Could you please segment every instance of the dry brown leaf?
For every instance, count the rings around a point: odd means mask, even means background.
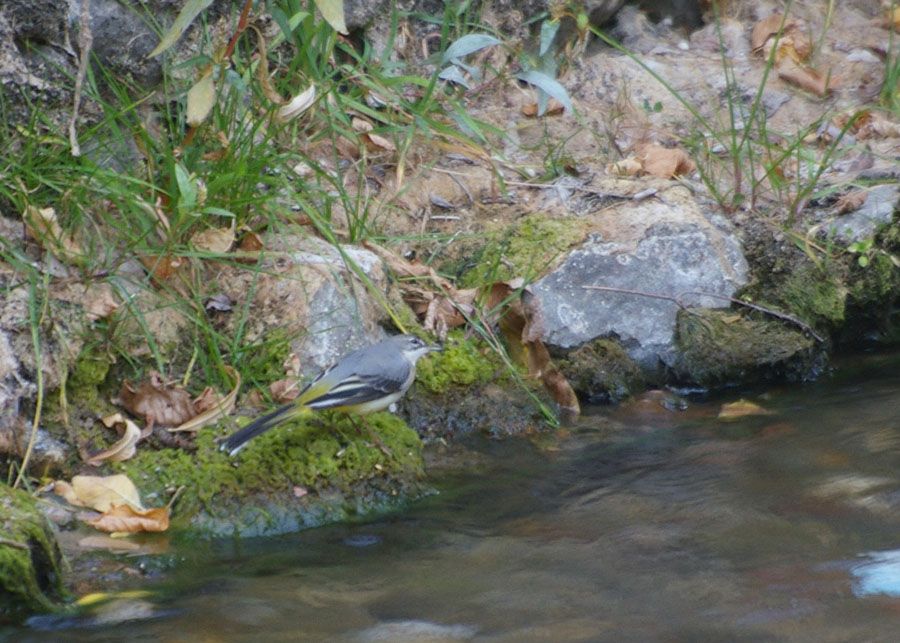
[[[185,258],[168,255],[164,256],[156,255],[144,255],[138,257],[141,262],[149,273],[152,279],[158,282],[164,282],[169,280],[179,271],[187,267],[188,263]]]
[[[241,376],[233,367],[227,366],[225,368],[232,380],[232,389],[226,396],[222,397],[217,393],[208,388],[196,399],[192,403],[195,415],[183,423],[173,428],[167,429],[170,433],[190,431],[197,431],[207,425],[215,422],[219,419],[226,416],[233,410],[241,383]]]
[[[353,129],[357,132],[362,133],[366,133],[370,132],[375,128],[370,121],[357,117],[353,117],[351,120],[351,125]]]
[[[633,157],[629,157],[615,163],[611,163],[606,166],[606,173],[613,174],[620,176],[637,176],[643,169],[643,165],[640,161]]]
[[[119,395],[122,404],[131,414],[144,418],[149,425],[178,426],[196,416],[190,394],[181,387],[166,385],[157,371],[151,371],[148,380],[135,387],[125,380]]]
[[[835,205],[835,212],[840,215],[855,211],[862,207],[865,203],[868,197],[868,192],[864,190],[854,190],[839,197]]]
[[[793,58],[788,57],[776,63],[776,70],[779,78],[821,97],[825,96],[837,86],[837,80],[829,74],[822,74],[816,70],[796,62]]]
[[[396,151],[395,145],[388,139],[372,132],[366,133],[364,139],[368,142],[367,146],[370,151],[384,150],[389,151]]]
[[[170,511],[168,506],[164,507],[137,510],[129,505],[113,505],[99,517],[84,521],[101,531],[117,533],[158,532],[167,530],[169,526]]]
[[[771,415],[772,412],[754,403],[744,399],[732,403],[724,404],[721,408],[717,418],[721,420],[731,420],[738,419],[749,416],[760,416]]]
[[[63,481],[55,481],[53,489],[54,493],[62,497],[72,505],[91,508],[104,513],[113,505],[128,505],[143,511],[143,506],[137,489],[132,481],[124,473],[110,476],[73,476],[71,483]]]
[[[60,225],[54,208],[37,208],[33,206],[26,206],[24,214],[27,233],[60,260],[67,263],[77,263],[85,259],[85,255],[83,249],[73,235],[65,232]]]
[[[776,55],[776,61],[785,56],[789,56],[799,61],[807,60],[812,51],[812,44],[806,35],[801,22],[791,19],[785,20],[781,37],[777,39],[778,51]],[[779,13],[771,15],[755,24],[751,34],[751,49],[756,53],[763,51],[767,58],[771,52],[771,47],[775,45],[776,37],[784,16]]]
[[[684,150],[666,148],[659,145],[648,145],[642,152],[639,158],[643,165],[643,170],[650,175],[662,178],[670,179],[680,175],[689,174],[695,170],[696,166]]]
[[[122,437],[115,443],[107,449],[90,457],[86,462],[93,466],[98,466],[106,461],[115,462],[128,460],[135,455],[137,442],[143,437],[141,430],[134,422],[126,418],[120,413],[114,413],[101,419],[101,421],[108,429],[118,425],[123,428]]]
[[[235,231],[233,220],[231,227],[226,229],[220,228],[209,228],[195,233],[191,238],[191,244],[198,250],[218,254],[226,254],[233,244],[235,239]]]
[[[511,357],[519,363],[527,367],[529,375],[541,380],[545,388],[564,412],[570,416],[577,416],[580,412],[580,405],[577,396],[566,378],[553,363],[548,350],[540,339],[541,329],[540,319],[532,307],[527,305],[521,297],[523,281],[518,279],[513,281],[495,283],[489,288],[486,306],[489,310],[496,310],[503,306],[502,315],[499,320],[499,326],[507,342]]]
[[[84,307],[87,317],[90,321],[94,321],[107,318],[119,308],[119,303],[115,300],[112,287],[107,283],[94,283],[89,286],[84,296]]]
[[[900,124],[890,121],[884,113],[878,111],[866,110],[859,113],[850,130],[858,139],[887,138],[900,137]],[[845,127],[853,114],[842,114],[835,119],[835,124],[841,128]]]
[[[547,108],[543,116],[548,116],[559,115],[565,111],[564,105],[554,98],[550,98]],[[538,103],[535,102],[524,105],[521,110],[523,115],[530,118],[538,116],[539,108]]]
[[[274,401],[281,403],[286,403],[295,400],[302,389],[297,378],[285,378],[271,383],[269,386],[270,393]]]

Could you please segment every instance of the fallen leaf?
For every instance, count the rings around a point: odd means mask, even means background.
[[[771,48],[777,42],[776,62],[785,56],[790,56],[799,62],[807,59],[812,51],[812,43],[806,35],[801,22],[793,19],[785,19],[783,14],[777,13],[771,15],[755,24],[751,34],[751,49],[756,53],[763,52],[767,58],[772,49],[764,50],[767,46]],[[780,38],[777,35],[784,19],[784,23]]]
[[[555,98],[550,98],[546,111],[544,112],[544,116],[550,116],[562,114],[565,110],[565,106]],[[539,108],[537,102],[532,102],[523,106],[521,110],[523,115],[530,118],[538,116]]]
[[[119,303],[115,300],[112,287],[107,283],[94,283],[88,287],[83,299],[84,307],[87,317],[90,321],[94,321],[107,318],[119,308]]]
[[[301,498],[305,496],[309,493],[305,487],[299,486],[293,486],[293,495],[297,498]]]
[[[128,460],[135,455],[137,442],[142,438],[142,432],[134,422],[126,418],[120,413],[115,413],[100,419],[108,429],[120,424],[124,429],[122,436],[117,442],[107,449],[90,457],[86,462],[93,466],[98,466],[106,461],[116,462]]]
[[[646,173],[661,178],[669,179],[680,175],[689,174],[695,170],[696,166],[684,150],[666,148],[659,145],[648,145],[642,152],[639,158]]]
[[[779,78],[795,85],[820,97],[824,97],[837,86],[837,80],[829,74],[823,74],[812,68],[803,65],[791,58],[786,58],[776,64],[776,70]]]
[[[858,113],[856,118],[849,130],[859,139],[871,139],[900,137],[900,124],[892,121],[881,111],[865,110]],[[854,114],[842,114],[835,119],[835,124],[842,129],[846,125]]]
[[[365,136],[365,140],[370,144],[366,146],[371,150],[381,149],[388,151],[396,151],[395,145],[388,139],[373,132],[368,132]]]
[[[148,271],[152,279],[158,283],[165,282],[169,280],[180,270],[187,266],[186,258],[169,255],[162,256],[158,255],[144,255],[138,257],[140,261]]]
[[[134,509],[131,505],[113,505],[99,517],[85,521],[92,526],[101,531],[116,533],[159,532],[168,530],[170,514],[169,507],[163,507],[139,510]]]
[[[275,119],[281,122],[286,122],[297,118],[314,104],[316,96],[316,90],[315,85],[310,85],[310,87],[295,96],[288,102],[277,110]]]
[[[640,161],[633,157],[630,157],[617,162],[608,164],[606,167],[606,173],[613,174],[620,176],[637,176],[643,169],[643,165]]]
[[[219,419],[226,416],[233,410],[241,383],[241,376],[235,369],[229,366],[224,366],[233,382],[232,390],[223,398],[209,387],[196,399],[191,402],[194,415],[190,419],[175,427],[167,429],[170,433],[192,431],[197,431],[207,425],[215,422]]]
[[[837,215],[846,214],[858,210],[864,205],[868,197],[868,192],[864,190],[854,190],[839,197],[835,205],[835,210]]]
[[[60,260],[67,263],[79,263],[85,259],[85,254],[81,246],[72,234],[66,233],[62,228],[59,222],[54,207],[38,208],[29,205],[25,207],[24,217],[27,233]]]
[[[56,481],[53,488],[53,492],[62,497],[72,505],[91,508],[97,511],[104,512],[109,510],[111,506],[125,504],[140,510],[144,509],[137,489],[132,481],[124,473],[108,476],[89,476],[77,475],[72,478],[71,483],[63,481]]]
[[[351,125],[353,129],[357,132],[362,133],[367,133],[372,131],[375,127],[370,122],[364,119],[357,117],[353,117],[351,120]]]
[[[207,299],[204,305],[205,310],[209,311],[224,312],[229,312],[233,310],[233,303],[230,297],[223,293],[218,293]]]
[[[772,412],[754,403],[744,399],[735,402],[724,404],[721,408],[717,418],[721,420],[731,420],[738,419],[749,416],[759,416],[772,415]]]
[[[296,378],[285,378],[271,383],[269,386],[270,393],[274,401],[281,403],[286,403],[295,400],[298,396],[302,388]]]
[[[195,233],[191,238],[191,244],[198,250],[218,254],[224,254],[229,251],[235,240],[235,234],[234,223],[233,220],[230,228],[209,228]]]
[[[149,425],[178,426],[196,416],[190,394],[181,387],[166,385],[157,371],[151,371],[147,380],[135,388],[126,379],[119,393],[119,398],[126,409],[134,415],[144,418]]]

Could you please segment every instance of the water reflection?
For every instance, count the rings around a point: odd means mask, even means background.
[[[326,528],[288,537],[217,545],[201,564],[186,563],[167,590],[175,596],[158,602],[156,617],[112,626],[71,627],[63,632],[65,640],[266,641],[698,641],[808,641],[895,640],[900,602],[900,466],[900,361],[857,378],[775,390],[753,398],[775,413],[724,424],[715,418],[720,401],[694,402],[686,412],[648,404],[601,411],[541,448],[519,441],[475,443],[482,456],[475,470],[439,477],[440,492],[407,513],[363,525]],[[46,632],[16,631],[16,641],[45,640]]]

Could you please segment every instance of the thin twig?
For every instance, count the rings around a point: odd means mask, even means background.
[[[584,289],[627,294],[669,301],[675,304],[684,310],[688,310],[688,306],[681,301],[682,297],[689,295],[703,296],[725,300],[735,304],[741,305],[793,324],[797,326],[820,343],[825,343],[825,339],[807,324],[796,317],[773,309],[724,295],[699,291],[690,291],[681,293],[677,296],[672,296],[661,294],[613,287],[589,285],[584,285]]]
[[[0,545],[3,545],[23,550],[29,550],[30,548],[27,544],[17,541],[2,537],[0,537]]]
[[[84,80],[86,75],[93,38],[90,23],[90,0],[82,0],[80,17],[78,42],[80,51],[80,55],[75,85],[73,101],[73,109],[69,125],[69,138],[72,156],[80,157],[81,152],[76,130],[76,124],[80,108]]]

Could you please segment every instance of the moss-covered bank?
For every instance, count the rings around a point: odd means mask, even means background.
[[[0,623],[19,621],[34,612],[50,611],[59,607],[65,593],[63,586],[63,575],[66,565],[56,541],[53,528],[28,494],[0,484]]]
[[[246,536],[271,535],[356,517],[391,508],[423,492],[424,469],[421,440],[400,418],[384,412],[353,421],[345,415],[325,413],[286,423],[249,442],[239,455],[232,458],[218,450],[215,431],[205,430],[197,438],[194,453],[179,449],[143,450],[134,458],[117,466],[138,485],[148,505],[165,504],[177,489],[182,489],[174,508],[175,527],[187,528],[196,533],[213,536],[235,535]]]

